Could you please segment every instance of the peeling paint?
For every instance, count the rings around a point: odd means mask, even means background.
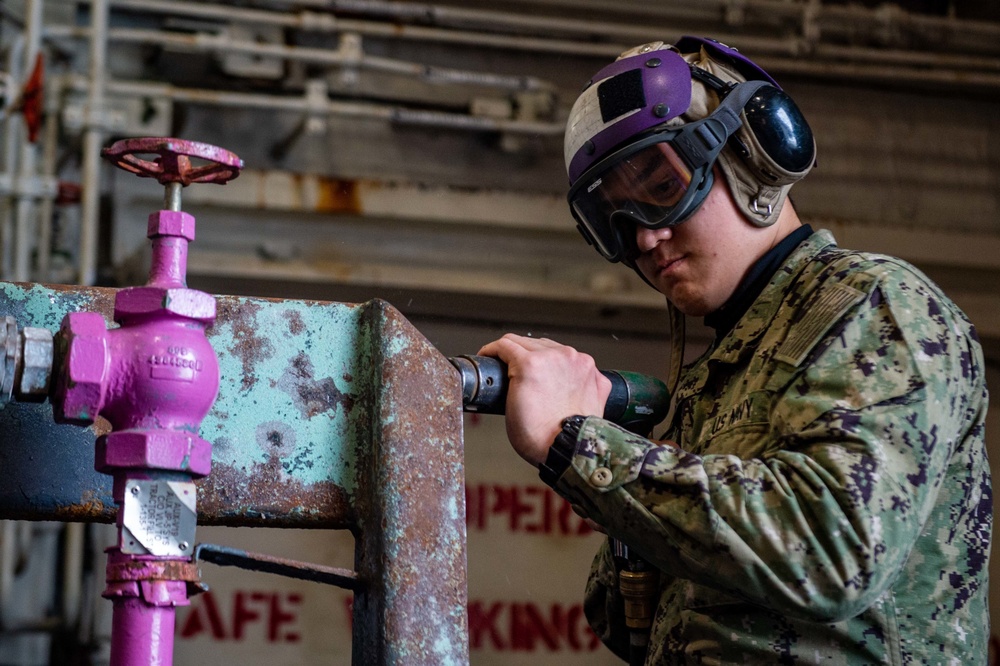
[[[256,463],[246,468],[238,468],[227,465],[214,465],[211,475],[197,482],[198,490],[199,523],[232,526],[257,526],[350,529],[356,524],[357,518],[349,496],[345,489],[331,482],[304,483],[293,475],[284,472],[280,456],[272,455],[263,463]]]
[[[261,330],[256,321],[256,316],[262,306],[247,299],[239,299],[234,301],[228,300],[224,304],[220,301],[218,307],[217,321],[225,320],[230,339],[226,349],[241,361],[241,369],[242,387],[245,391],[250,389],[258,377],[256,373],[257,364],[270,358],[274,353],[274,345],[268,337],[258,334]],[[222,334],[222,327],[217,324],[216,329]]]
[[[356,398],[341,391],[331,377],[315,380],[313,363],[303,351],[295,356],[277,384],[277,388],[291,396],[303,417],[308,419],[325,412],[341,407],[346,414],[351,412]]]

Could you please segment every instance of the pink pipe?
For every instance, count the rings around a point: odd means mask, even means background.
[[[186,287],[186,269],[188,249],[188,243],[186,239],[174,236],[159,236],[152,239],[153,248],[149,280],[149,284],[165,287]]]
[[[115,666],[172,666],[176,606],[188,606],[188,582],[198,578],[197,565],[188,559],[124,554],[118,547],[108,548],[107,586],[103,595],[113,601],[113,616],[110,665]]]
[[[171,606],[159,606],[151,605],[144,599],[136,597],[114,598],[111,652],[110,663],[114,666],[136,666],[140,665],[157,666],[170,666],[173,662],[173,640],[175,625],[175,608]]]

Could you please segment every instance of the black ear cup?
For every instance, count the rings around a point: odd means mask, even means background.
[[[759,89],[744,107],[744,112],[748,128],[754,135],[767,157],[777,166],[790,174],[799,174],[808,170],[815,160],[815,147],[813,134],[805,118],[793,100],[779,88],[766,86]]]

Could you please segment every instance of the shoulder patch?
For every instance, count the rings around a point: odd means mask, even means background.
[[[812,349],[842,316],[865,297],[865,292],[843,283],[836,283],[820,289],[814,300],[806,309],[806,315],[792,326],[787,337],[778,349],[775,359],[797,367]]]

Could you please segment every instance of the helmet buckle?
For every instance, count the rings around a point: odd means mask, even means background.
[[[767,209],[766,214],[761,211],[758,206],[758,198],[754,198],[752,202],[752,206],[755,213],[759,214],[766,218],[772,214],[772,204],[767,204]]]

